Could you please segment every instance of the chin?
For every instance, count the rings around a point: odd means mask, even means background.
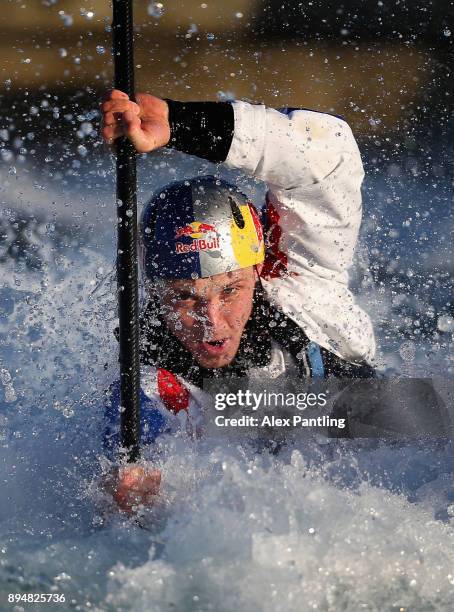
[[[229,365],[233,360],[235,356],[216,356],[194,355],[195,359],[201,367],[208,369],[215,369],[224,367]]]

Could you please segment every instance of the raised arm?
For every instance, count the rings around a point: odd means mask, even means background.
[[[364,172],[357,144],[347,123],[341,119],[327,114],[306,110],[278,111],[241,102],[233,102],[234,131],[225,164],[266,181],[269,187],[268,198],[268,249],[270,265],[266,266],[264,282],[269,299],[279,306],[304,329],[310,339],[347,360],[357,363],[371,360],[376,352],[373,328],[369,317],[358,305],[348,286],[348,269],[351,265],[362,216],[361,189]]]
[[[304,237],[311,267],[316,263],[338,273],[336,280],[346,282],[345,270],[350,265],[361,218],[361,184],[364,174],[357,145],[349,127],[343,120],[326,114],[305,110],[296,110],[286,113],[238,101],[233,103],[164,101],[147,94],[137,94],[138,104],[130,102],[125,94],[114,90],[103,104],[103,136],[110,142],[121,134],[128,134],[139,152],[147,152],[162,146],[170,146],[187,153],[239,169],[268,183],[271,190],[297,201],[296,206],[304,227]]]

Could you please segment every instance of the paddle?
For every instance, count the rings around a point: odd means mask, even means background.
[[[116,140],[117,165],[117,199],[118,235],[117,268],[119,323],[120,375],[121,437],[121,446],[127,450],[127,458],[130,463],[138,460],[140,449],[140,375],[139,350],[137,245],[136,153],[132,144],[125,136]],[[113,49],[115,72],[115,88],[127,93],[132,101],[134,98],[134,60],[133,13],[132,0],[113,0]]]

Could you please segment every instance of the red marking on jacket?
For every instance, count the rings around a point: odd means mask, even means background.
[[[159,367],[157,374],[158,393],[166,408],[170,411],[176,414],[181,410],[187,410],[189,403],[189,392],[179,380],[169,371]]]
[[[288,274],[288,262],[287,255],[281,250],[280,243],[282,236],[282,229],[279,223],[280,219],[280,215],[270,200],[267,193],[266,198],[266,222],[265,226],[266,244],[266,255],[261,274],[262,278],[277,278]]]

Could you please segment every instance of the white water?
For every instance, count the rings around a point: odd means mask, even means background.
[[[299,610],[450,610],[454,596],[454,454],[451,442],[379,443],[375,441],[347,442],[316,440],[299,448],[285,449],[276,457],[254,454],[252,449],[227,447],[225,442],[208,441],[189,444],[169,439],[162,459],[163,487],[160,504],[143,518],[144,529],[117,515],[103,522],[100,509],[103,500],[95,481],[101,469],[102,392],[117,375],[113,280],[108,278],[90,298],[91,290],[111,271],[113,258],[111,224],[112,183],[96,190],[65,217],[66,226],[82,225],[72,239],[65,234],[59,243],[47,219],[60,220],[62,212],[51,193],[34,187],[37,178],[20,171],[13,178],[27,196],[29,213],[33,208],[33,193],[38,192],[46,218],[33,235],[44,267],[30,271],[14,258],[2,264],[0,333],[2,382],[0,424],[0,609],[8,609],[7,592],[64,592],[68,602],[58,609],[158,611],[177,610],[250,611]],[[407,374],[451,367],[452,337],[449,333],[415,344],[414,350],[397,351],[406,338],[389,343],[382,331],[383,363]],[[366,285],[365,302],[370,310],[383,314],[391,311],[388,294]],[[2,198],[9,208],[24,210],[10,189]],[[175,176],[163,164],[153,180],[163,182]],[[60,193],[64,201],[78,200],[73,191],[63,186]],[[151,189],[150,180],[144,180],[143,191]],[[27,610],[42,608],[21,604]]]

